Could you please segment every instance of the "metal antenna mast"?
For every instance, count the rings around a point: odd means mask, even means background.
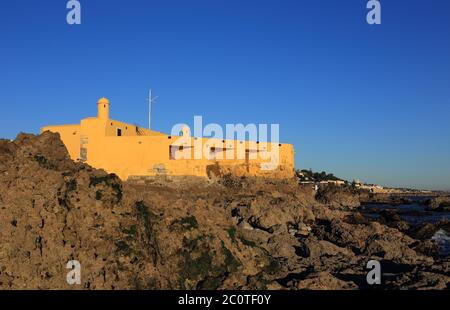
[[[148,128],[151,129],[151,115],[152,107],[152,103],[155,102],[158,97],[159,96],[157,96],[153,98],[152,97],[152,91],[150,88],[149,93],[148,101],[149,107],[149,113]]]

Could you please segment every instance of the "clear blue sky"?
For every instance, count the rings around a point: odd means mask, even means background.
[[[8,1],[0,4],[0,88],[1,120],[0,137],[13,139],[20,131],[37,133],[42,125],[61,123],[76,123],[83,117],[96,115],[96,100],[104,95],[112,101],[112,118],[143,125],[147,124],[146,93],[151,85],[159,99],[154,107],[153,128],[167,133],[175,123],[192,123],[193,115],[202,115],[206,123],[280,123],[281,141],[295,144],[297,167],[328,171],[347,179],[356,178],[385,185],[440,189],[450,189],[450,0],[382,0],[382,26],[369,26],[366,22],[366,0],[270,0],[140,0],[82,0],[82,25],[70,26],[66,24],[66,1]]]

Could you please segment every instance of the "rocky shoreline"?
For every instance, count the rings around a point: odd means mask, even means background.
[[[328,187],[315,191],[292,180],[241,179],[225,176],[212,180],[193,178],[155,178],[123,182],[115,176],[71,160],[58,135],[47,132],[39,136],[21,134],[15,141],[0,140],[0,289],[302,289],[448,289],[450,281],[450,259],[439,255],[435,241],[429,237],[437,229],[435,224],[414,227],[404,221],[393,211],[380,211],[377,219],[366,218],[361,211],[361,203],[368,203],[367,193],[348,188]],[[73,259],[80,261],[82,268],[82,285],[71,286],[66,283],[66,262]],[[373,259],[380,261],[383,273],[381,286],[373,287],[366,283],[367,262]],[[429,203],[439,209],[446,202],[434,201]],[[448,230],[448,223],[437,228]]]

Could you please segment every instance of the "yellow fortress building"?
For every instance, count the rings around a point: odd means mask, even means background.
[[[184,127],[176,137],[111,119],[109,115],[110,101],[102,97],[97,103],[98,113],[97,117],[91,117],[80,120],[80,124],[47,126],[42,128],[40,132],[49,131],[59,134],[73,160],[85,162],[94,167],[116,174],[123,180],[139,177],[148,177],[161,175],[172,176],[190,176],[209,177],[230,174],[237,176],[259,176],[273,178],[290,178],[294,176],[294,150],[292,145],[288,144],[268,143],[256,141],[227,140],[197,137],[191,137],[189,128]]]

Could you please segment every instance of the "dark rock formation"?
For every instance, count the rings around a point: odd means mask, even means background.
[[[441,211],[450,212],[450,196],[438,196],[440,197],[435,197],[427,201],[427,206],[428,210],[437,211]]]
[[[360,206],[360,199],[359,197],[360,191],[349,186],[327,185],[318,189],[316,196],[317,201],[327,205],[330,207],[343,210],[348,209],[356,208]]]

